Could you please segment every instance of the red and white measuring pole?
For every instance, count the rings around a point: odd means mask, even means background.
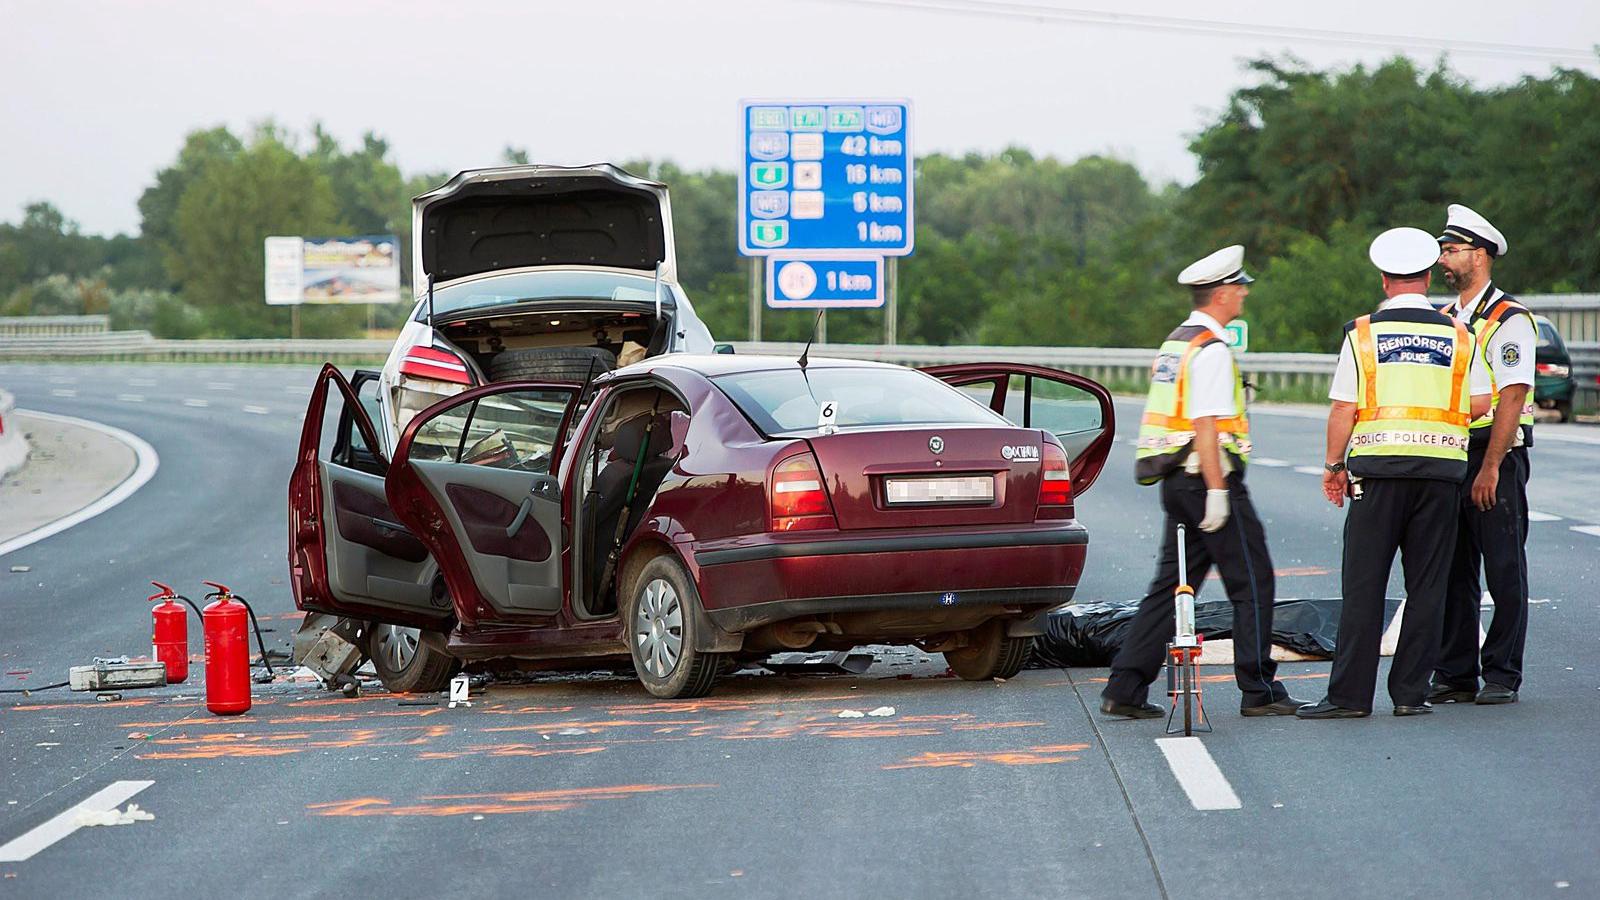
[[[1212,728],[1204,712],[1198,666],[1202,648],[1202,636],[1195,631],[1195,590],[1187,581],[1186,528],[1180,524],[1177,529],[1178,572],[1174,598],[1175,616],[1175,638],[1168,646],[1167,674],[1168,678],[1168,694],[1172,704],[1167,727],[1167,734],[1177,733],[1174,723],[1181,697],[1183,712],[1182,733],[1189,737],[1196,731],[1211,732]]]

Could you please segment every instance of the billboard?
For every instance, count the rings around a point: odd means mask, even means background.
[[[349,237],[267,237],[265,243],[265,295],[268,305],[393,303],[400,301],[399,241],[392,235],[366,235]]]

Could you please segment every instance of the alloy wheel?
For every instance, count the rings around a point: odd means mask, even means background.
[[[659,678],[667,678],[675,670],[682,655],[683,635],[682,606],[677,592],[667,580],[658,578],[649,582],[640,595],[635,611],[633,628],[637,657],[651,674]]]
[[[398,672],[403,671],[416,655],[421,633],[415,628],[381,624],[374,627],[377,652],[392,671]]]

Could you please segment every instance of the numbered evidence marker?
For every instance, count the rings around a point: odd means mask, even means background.
[[[833,401],[821,401],[819,405],[819,412],[818,429],[823,434],[830,434],[837,430],[837,403]]]
[[[806,253],[769,256],[767,262],[767,303],[770,308],[877,308],[884,304],[883,258]]]
[[[453,709],[458,706],[471,707],[469,696],[470,683],[467,675],[461,674],[452,678],[449,685],[449,698],[448,707]]]

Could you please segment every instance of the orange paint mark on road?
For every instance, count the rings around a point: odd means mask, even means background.
[[[426,816],[431,817],[476,814],[481,815],[563,811],[596,801],[621,800],[648,794],[684,790],[715,789],[715,784],[689,784],[685,785],[627,785],[612,787],[478,794],[424,796],[415,804],[395,805],[387,799],[370,797],[308,805],[307,809],[312,815],[347,817],[387,816]]]
[[[957,724],[951,728],[955,731],[984,731],[994,729],[1003,729],[1033,727],[1045,725],[1047,723],[1036,721],[1017,721],[1015,722],[981,723],[967,724]]]
[[[662,725],[690,726],[704,724],[701,720],[663,720],[648,721],[624,719],[590,721],[572,720],[549,723],[538,723],[487,727],[481,730],[487,733],[518,732],[524,731],[545,732],[554,732],[569,728],[582,729],[589,732],[614,728],[637,727],[654,727]]]
[[[1015,766],[1052,764],[1079,760],[1077,753],[1088,748],[1088,744],[1076,743],[1061,745],[1035,746],[1024,750],[980,751],[926,752],[897,763],[881,766],[886,770],[918,768],[946,768],[950,767],[971,768],[981,763]]]
[[[1313,566],[1303,566],[1274,569],[1274,577],[1320,576],[1332,574],[1333,570],[1325,567]],[[1207,581],[1221,581],[1221,574],[1216,571],[1212,571],[1207,577]]]
[[[485,756],[494,758],[559,756],[563,755],[578,756],[604,752],[606,748],[602,746],[570,747],[550,746],[552,745],[507,744],[503,745],[474,746],[457,751],[424,751],[418,755],[418,759],[429,760],[455,759],[470,756]]]
[[[1328,673],[1306,673],[1302,674],[1280,674],[1276,677],[1280,680],[1302,680],[1325,679],[1329,677]],[[1200,675],[1200,683],[1232,682],[1236,676],[1230,674]],[[1081,680],[1075,683],[1081,684],[1108,683],[1108,677],[1096,677]],[[1055,685],[1070,685],[1074,683],[1070,681],[1049,683]]]
[[[136,754],[138,759],[175,760],[271,757],[292,755],[310,751],[361,748],[423,746],[452,733],[452,726],[434,725],[302,732],[254,734],[233,733],[194,735],[185,734],[147,740],[144,746],[159,748]]]

